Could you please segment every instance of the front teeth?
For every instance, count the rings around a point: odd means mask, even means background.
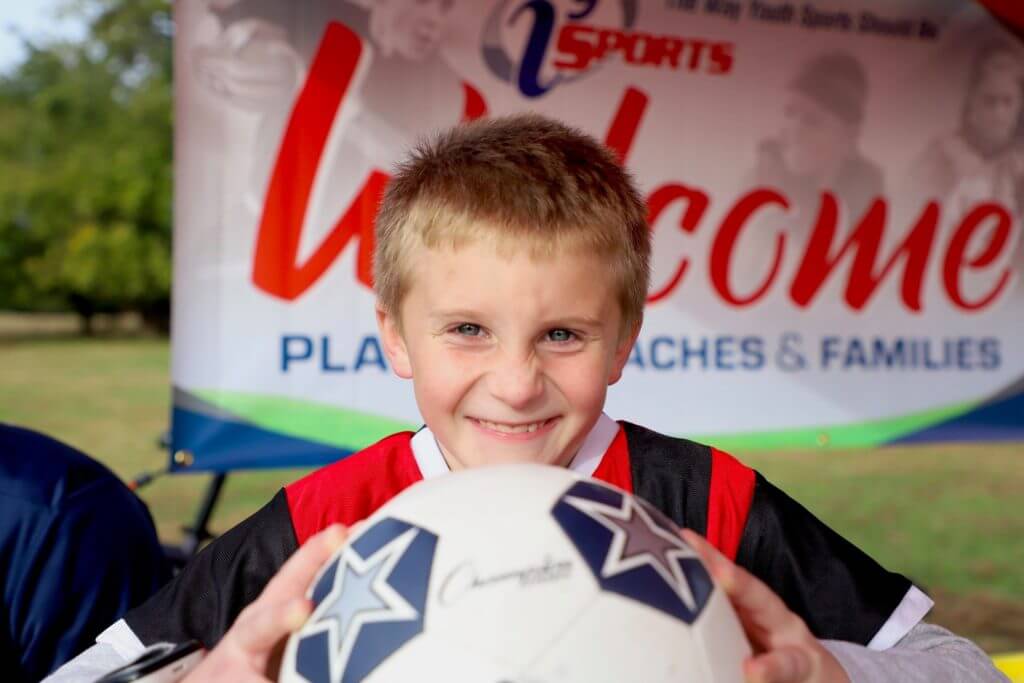
[[[537,422],[524,425],[508,425],[482,420],[478,420],[481,425],[493,431],[511,434],[528,433],[537,431],[545,422]]]

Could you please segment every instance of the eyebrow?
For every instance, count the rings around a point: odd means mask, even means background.
[[[480,319],[484,317],[479,311],[475,311],[471,309],[441,309],[443,310],[432,311],[428,314],[431,319]]]
[[[585,316],[571,316],[563,318],[555,318],[544,322],[542,326],[555,328],[567,326],[570,327],[599,327],[604,323],[600,318]]]
[[[600,327],[603,323],[602,318],[587,316],[569,316],[565,317],[554,317],[543,321],[539,326],[546,328],[573,327]],[[429,316],[430,320],[481,320],[486,317],[478,311],[470,309],[444,309],[430,312]]]

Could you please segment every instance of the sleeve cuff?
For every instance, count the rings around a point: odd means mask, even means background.
[[[915,586],[911,585],[900,603],[867,645],[869,649],[879,651],[891,648],[917,625],[935,604],[926,594]]]
[[[109,645],[123,658],[127,661],[131,661],[138,657],[146,648],[124,619],[120,619],[97,636],[96,642]]]

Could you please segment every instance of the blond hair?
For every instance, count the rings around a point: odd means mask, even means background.
[[[645,205],[627,172],[608,149],[587,134],[558,122],[532,113],[485,120],[459,126],[419,145],[398,169],[388,185],[377,217],[374,283],[380,306],[396,316],[408,287],[411,264],[415,247],[452,248],[487,238],[501,251],[526,248],[533,258],[551,258],[572,249],[598,254],[605,259],[616,282],[624,329],[640,322],[649,279],[650,240]]]

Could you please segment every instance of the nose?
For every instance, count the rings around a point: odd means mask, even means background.
[[[489,374],[489,389],[493,396],[513,409],[525,409],[542,396],[544,391],[544,379],[537,358],[531,354],[505,353]]]

